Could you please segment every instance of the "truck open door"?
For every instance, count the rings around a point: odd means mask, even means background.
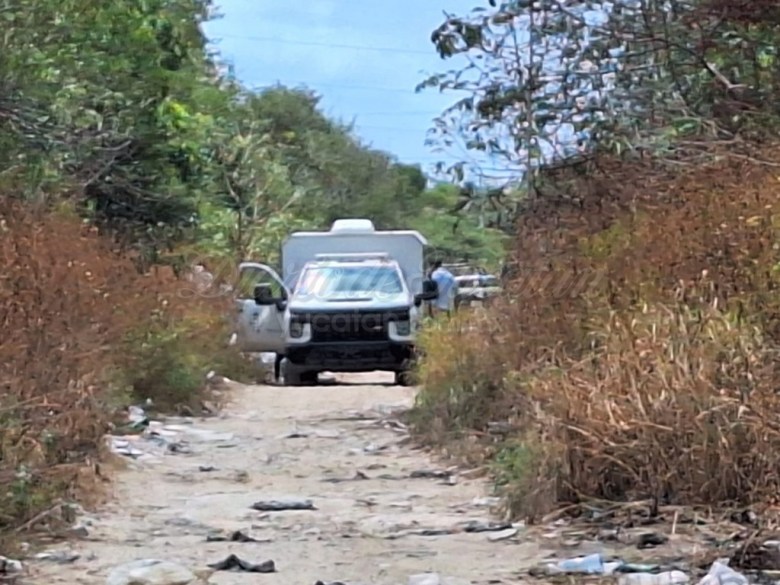
[[[269,352],[283,353],[285,344],[284,323],[285,306],[290,294],[278,274],[271,267],[258,263],[246,262],[239,265],[239,278],[236,302],[238,315],[237,330],[237,342],[241,351],[251,353]]]

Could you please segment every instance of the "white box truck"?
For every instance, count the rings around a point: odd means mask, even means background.
[[[425,238],[416,230],[377,231],[369,219],[340,219],[326,232],[299,232],[291,234],[283,243],[281,253],[281,276],[268,265],[250,262],[242,263],[239,268],[245,291],[252,290],[252,298],[238,298],[239,323],[238,341],[242,350],[248,352],[272,352],[283,358],[281,365],[285,385],[315,384],[320,372],[362,372],[382,370],[395,372],[397,384],[408,384],[415,353],[415,340],[424,311],[423,303],[436,298],[436,284],[425,276],[424,261]]]

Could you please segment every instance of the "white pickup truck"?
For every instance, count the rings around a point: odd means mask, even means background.
[[[424,310],[422,304],[436,297],[436,284],[425,276],[423,255],[427,241],[418,231],[376,231],[371,220],[359,219],[336,220],[328,232],[299,232],[291,234],[282,245],[281,261],[282,275],[265,264],[246,262],[240,265],[244,291],[252,290],[252,297],[237,299],[239,315],[238,342],[242,350],[248,352],[272,352],[283,358],[281,365],[284,383],[288,385],[315,384],[320,372],[360,372],[382,370],[395,372],[397,384],[410,384],[409,372],[415,357],[415,340]]]
[[[455,301],[455,306],[460,307],[484,304],[501,293],[502,289],[501,283],[498,277],[488,273],[483,269],[467,263],[453,263],[444,265],[453,275],[457,284],[457,291]]]

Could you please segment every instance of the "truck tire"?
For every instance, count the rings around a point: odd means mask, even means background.
[[[395,372],[395,385],[404,386],[406,387],[414,385],[413,372],[409,370],[403,370]]]
[[[286,357],[282,363],[282,370],[283,384],[286,386],[302,386],[317,385],[318,379],[318,372],[304,370],[292,363],[287,359]]]
[[[301,371],[292,364],[289,360],[285,358],[282,363],[281,367],[283,384],[286,386],[299,386],[303,385],[303,379],[302,381]]]
[[[300,374],[301,385],[314,386],[318,384],[318,371],[306,371]]]

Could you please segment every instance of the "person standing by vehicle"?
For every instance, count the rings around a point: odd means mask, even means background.
[[[431,279],[436,282],[438,290],[438,296],[432,304],[435,313],[446,313],[449,318],[457,285],[455,278],[450,271],[443,267],[441,260],[436,260],[433,264],[433,269],[431,273]]]

